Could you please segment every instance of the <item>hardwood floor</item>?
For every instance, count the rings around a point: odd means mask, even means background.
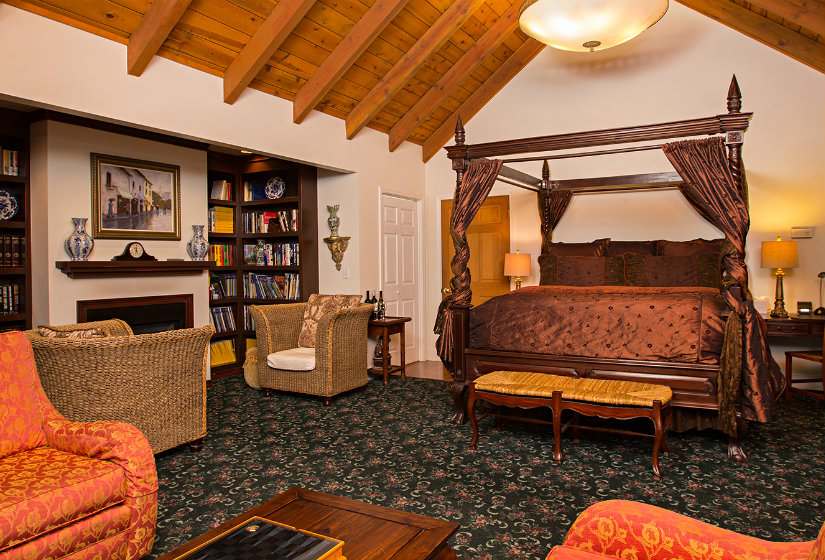
[[[421,361],[407,364],[406,373],[407,377],[434,379],[446,381],[452,381],[451,377],[440,361]],[[392,375],[400,375],[400,373],[396,373]]]

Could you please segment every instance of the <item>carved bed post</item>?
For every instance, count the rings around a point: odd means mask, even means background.
[[[543,254],[552,240],[552,229],[550,223],[550,219],[548,206],[550,191],[550,171],[548,161],[544,160],[542,167],[542,178],[540,188],[538,195],[539,200],[541,224],[541,234],[542,240],[541,253]]]
[[[730,170],[734,177],[746,202],[748,198],[743,179],[741,175],[741,163],[742,165],[741,153],[744,136],[743,131],[730,131],[726,133],[726,144],[728,148],[728,162]],[[742,98],[738,83],[735,75],[733,75],[729,88],[727,96],[727,104],[728,114],[739,114],[741,110]]]

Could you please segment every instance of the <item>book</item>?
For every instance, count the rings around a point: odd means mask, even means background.
[[[210,199],[230,201],[231,199],[231,183],[226,180],[213,180],[210,193]]]

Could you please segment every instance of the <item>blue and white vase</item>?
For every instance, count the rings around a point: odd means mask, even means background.
[[[86,261],[92,251],[94,246],[94,242],[90,235],[86,232],[86,228],[87,218],[71,218],[74,226],[74,232],[65,240],[65,248],[72,261]]]
[[[193,237],[187,244],[187,252],[193,261],[203,261],[208,252],[208,242],[203,238],[204,225],[193,225],[192,227],[194,232]]]
[[[327,221],[330,232],[330,237],[334,238],[339,236],[338,234],[340,222],[340,218],[336,215],[339,209],[339,205],[328,205],[327,209],[330,215]]]

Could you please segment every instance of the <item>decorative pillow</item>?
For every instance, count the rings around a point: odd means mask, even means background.
[[[628,253],[624,257],[626,284],[630,286],[677,287],[707,287],[720,288],[721,282],[720,253],[686,256],[647,256]]]
[[[621,256],[627,253],[631,253],[643,255],[657,255],[657,241],[618,241],[610,240],[606,250],[606,256]]]
[[[38,396],[39,385],[36,374],[36,368],[31,346],[26,336],[19,332],[0,333],[0,419],[0,458],[5,457],[44,445],[46,440],[42,427],[44,417]]]
[[[659,256],[681,256],[702,255],[712,253],[721,253],[722,245],[725,240],[721,239],[708,240],[702,239],[697,239],[688,241],[677,241],[659,240],[657,243]]]
[[[83,339],[105,338],[109,335],[101,328],[96,328],[73,330],[57,330],[48,326],[40,326],[38,329],[38,333],[45,338],[60,338]]]
[[[624,285],[624,262],[622,257],[572,256],[541,255],[538,260],[540,268],[540,285],[595,286]]]
[[[609,238],[605,238],[586,243],[551,243],[545,246],[542,253],[545,254],[560,256],[604,256],[606,248],[610,240]]]
[[[361,295],[328,295],[312,294],[308,299],[304,313],[302,329],[299,336],[298,343],[298,347],[315,347],[315,341],[318,322],[323,315],[328,312],[357,307],[361,302]]]

